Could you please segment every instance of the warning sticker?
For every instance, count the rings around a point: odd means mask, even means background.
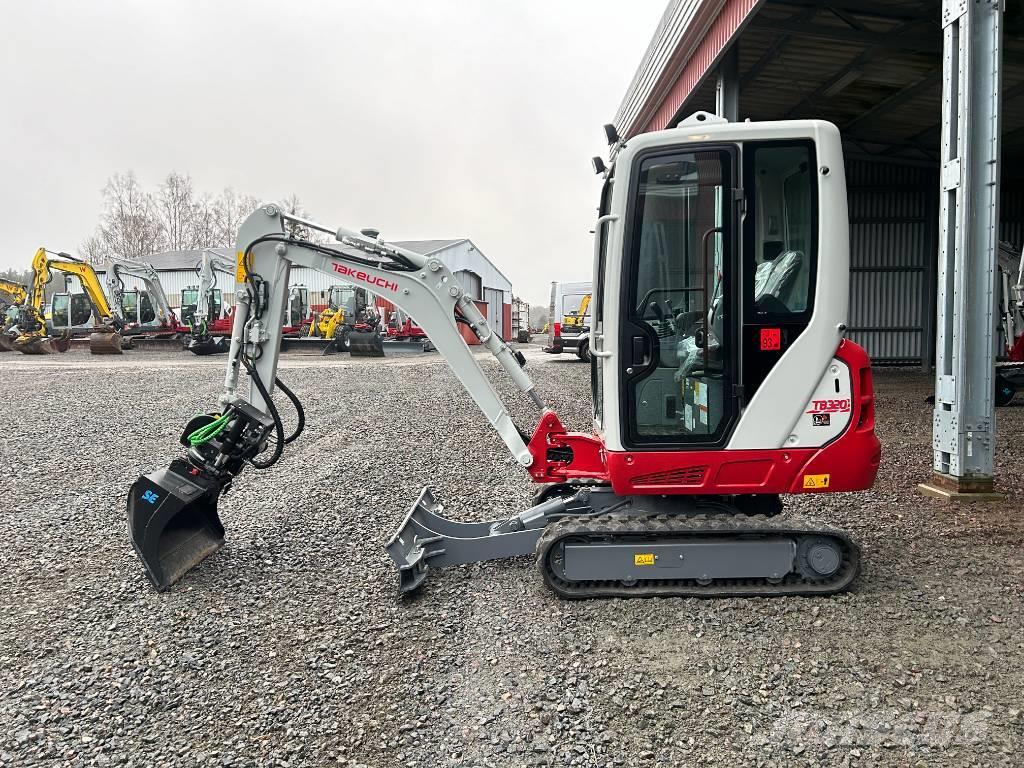
[[[247,271],[245,265],[246,258],[246,253],[242,251],[237,251],[237,258],[236,281],[240,283],[247,281]]]
[[[634,555],[634,566],[653,566],[655,563],[655,557],[653,553],[639,553]]]
[[[830,426],[830,413],[816,413],[812,415],[812,420],[813,426]]]
[[[830,481],[830,474],[818,474],[810,475],[803,475],[803,489],[824,489],[829,487]]]

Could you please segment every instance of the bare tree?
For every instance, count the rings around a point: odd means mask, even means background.
[[[281,201],[285,213],[304,218],[309,218],[307,213],[303,207],[300,198],[294,193]],[[294,222],[288,222],[285,226],[289,234],[295,238],[308,240],[311,235],[311,231],[305,225]]]
[[[97,232],[83,243],[82,251],[90,261],[99,261],[111,255],[135,258],[155,253],[161,238],[161,225],[155,213],[152,197],[142,190],[134,173],[130,171],[122,174],[116,174],[109,179],[103,190],[103,210]]]
[[[221,242],[218,231],[215,202],[210,196],[205,195],[193,204],[191,235],[192,248],[199,249],[209,247],[215,247],[227,245],[227,243]]]
[[[251,196],[238,194],[230,187],[224,190],[211,204],[211,209],[213,220],[214,240],[209,244],[221,247],[234,247],[240,225],[258,206],[258,200]]]
[[[107,258],[113,254],[102,235],[102,231],[98,229],[96,234],[88,236],[82,243],[79,248],[79,256],[94,266],[105,262]]]
[[[173,171],[167,175],[158,189],[155,199],[155,208],[162,232],[161,245],[165,250],[184,250],[197,247],[195,232],[196,202],[194,196],[192,181],[189,176]]]

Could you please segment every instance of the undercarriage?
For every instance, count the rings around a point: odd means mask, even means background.
[[[417,592],[433,569],[472,562],[535,553],[539,570],[546,585],[563,598],[682,596],[706,597],[832,594],[846,589],[860,572],[860,549],[840,530],[797,514],[782,512],[778,497],[617,496],[607,486],[559,486],[554,493],[542,495],[538,504],[511,518],[471,523],[458,522],[443,516],[444,508],[426,488],[386,547],[399,572],[401,593]]]

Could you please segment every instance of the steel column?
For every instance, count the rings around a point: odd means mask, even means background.
[[[942,14],[943,36],[943,82],[937,297],[936,392],[933,428],[935,484],[959,493],[992,491],[994,440],[995,279],[998,239],[1001,29],[1000,0],[944,0]]]
[[[739,87],[738,46],[734,43],[723,55],[717,69],[716,92],[716,114],[732,122],[739,122]]]

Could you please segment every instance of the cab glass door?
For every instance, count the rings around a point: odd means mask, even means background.
[[[731,148],[694,150],[645,157],[636,164],[632,186],[633,202],[628,244],[620,360],[623,395],[623,436],[626,447],[697,446],[723,445],[736,411],[733,396],[734,353],[732,292],[733,268],[733,156]]]

